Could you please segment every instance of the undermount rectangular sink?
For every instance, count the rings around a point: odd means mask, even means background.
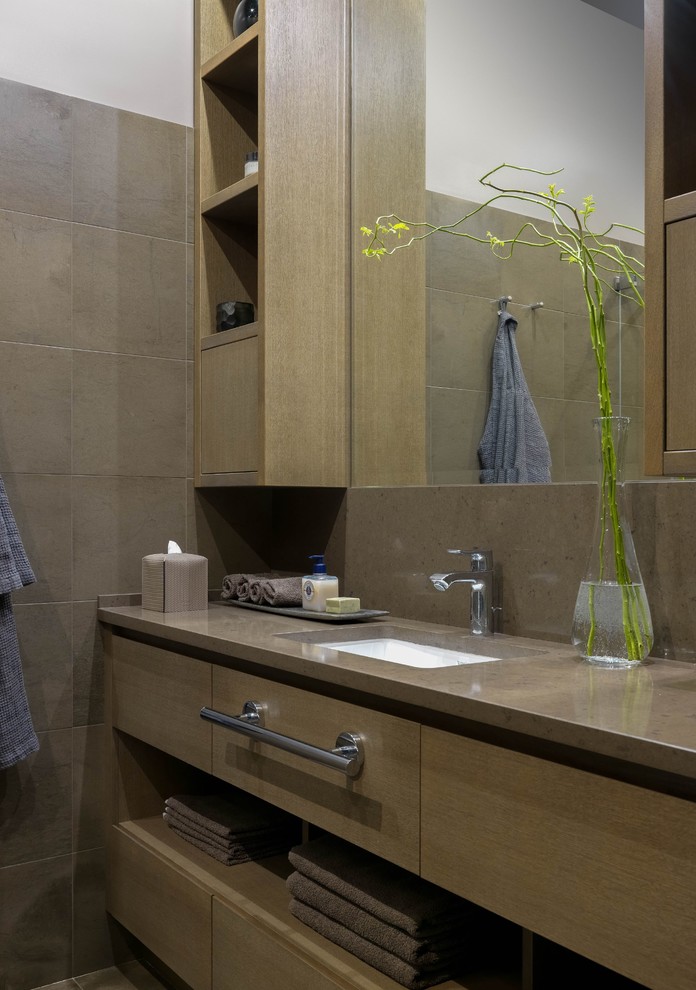
[[[397,638],[383,638],[344,642],[322,642],[323,647],[375,659],[421,668],[435,668],[474,663],[494,662],[500,658],[493,656],[483,656],[471,653],[418,644]]]
[[[425,669],[435,669],[452,666],[478,664],[540,655],[546,651],[519,646],[514,640],[501,636],[480,637],[459,633],[435,632],[415,630],[387,624],[376,624],[367,632],[364,628],[347,630],[340,632],[305,632],[278,634],[280,638],[298,641],[310,648],[331,649],[354,656]],[[315,658],[320,659],[321,655],[317,653]]]

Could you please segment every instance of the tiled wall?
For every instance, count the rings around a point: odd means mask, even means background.
[[[517,342],[525,376],[551,448],[553,481],[586,481],[595,479],[595,442],[589,423],[597,413],[597,384],[585,305],[578,269],[560,261],[557,249],[518,248],[510,261],[498,261],[487,246],[444,234],[435,234],[426,243],[429,350],[428,401],[430,439],[429,448],[429,480],[435,484],[478,484],[479,472],[477,449],[483,431],[490,398],[491,358],[497,325],[498,297],[511,295],[510,313],[518,319]],[[626,478],[641,477],[643,406],[643,311],[632,298],[621,299],[621,352],[622,412],[632,419],[626,461]],[[478,237],[490,230],[502,239],[514,235],[525,220],[521,215],[488,207],[466,225]],[[454,222],[476,205],[454,197],[428,192],[428,220],[436,225]],[[619,297],[607,290],[606,303],[611,383],[618,383]],[[521,305],[543,300],[544,308],[532,311]],[[627,253],[643,252],[641,247],[622,244]],[[618,388],[614,385],[615,412],[618,412]]]
[[[218,583],[230,557],[250,567],[263,563],[264,537],[254,538],[268,515],[266,497],[194,497],[192,482],[191,417],[192,133],[184,127],[0,80],[0,469],[38,582],[13,596],[30,706],[41,745],[38,754],[0,775],[0,988],[24,990],[109,965],[113,954],[103,908],[102,655],[96,621],[96,595],[140,590],[140,557],[164,549],[170,537],[211,557],[211,580]]]

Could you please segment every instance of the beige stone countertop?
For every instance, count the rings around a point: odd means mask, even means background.
[[[367,623],[333,624],[276,615],[213,603],[206,611],[164,614],[133,606],[99,608],[98,617],[104,623],[187,647],[211,652],[364,694],[366,705],[372,697],[516,733],[545,742],[696,780],[696,664],[659,659],[628,669],[602,669],[582,661],[569,645],[497,635],[484,641],[465,630],[389,616]],[[356,656],[322,646],[320,641],[383,636],[390,630],[404,638],[435,642],[449,649],[490,649],[508,658],[491,662],[425,669]]]

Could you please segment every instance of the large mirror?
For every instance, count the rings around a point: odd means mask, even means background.
[[[426,0],[426,211],[429,222],[450,223],[487,198],[477,179],[503,161],[540,169],[565,168],[559,183],[576,203],[591,192],[598,204],[596,230],[616,221],[642,228],[644,136],[642,4],[631,0]],[[428,416],[427,479],[430,484],[479,484],[478,449],[490,401],[491,362],[500,298],[510,295],[509,310],[518,322],[516,340],[526,380],[550,446],[553,482],[595,480],[595,450],[591,419],[597,415],[597,382],[579,273],[550,250],[520,249],[511,262],[498,262],[486,248],[438,233],[426,242],[426,284],[428,343],[426,391]],[[626,477],[642,476],[643,390],[643,311],[621,287],[607,294],[608,330],[614,411],[632,417]],[[514,203],[507,210],[489,209],[474,230],[509,236],[519,223]],[[641,256],[642,237],[625,233],[619,235],[627,252]]]

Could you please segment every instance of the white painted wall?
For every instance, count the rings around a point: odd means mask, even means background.
[[[190,126],[193,122],[193,0],[0,0],[0,77],[18,81],[64,94]]]
[[[502,161],[544,169],[565,168],[559,183],[578,204],[590,192],[598,203],[595,230],[612,220],[643,227],[644,171],[643,31],[578,0],[426,0],[427,66],[426,186],[431,190],[481,202],[485,194],[477,179]],[[510,203],[508,209],[524,212],[522,204]],[[545,188],[545,179],[532,188]]]

